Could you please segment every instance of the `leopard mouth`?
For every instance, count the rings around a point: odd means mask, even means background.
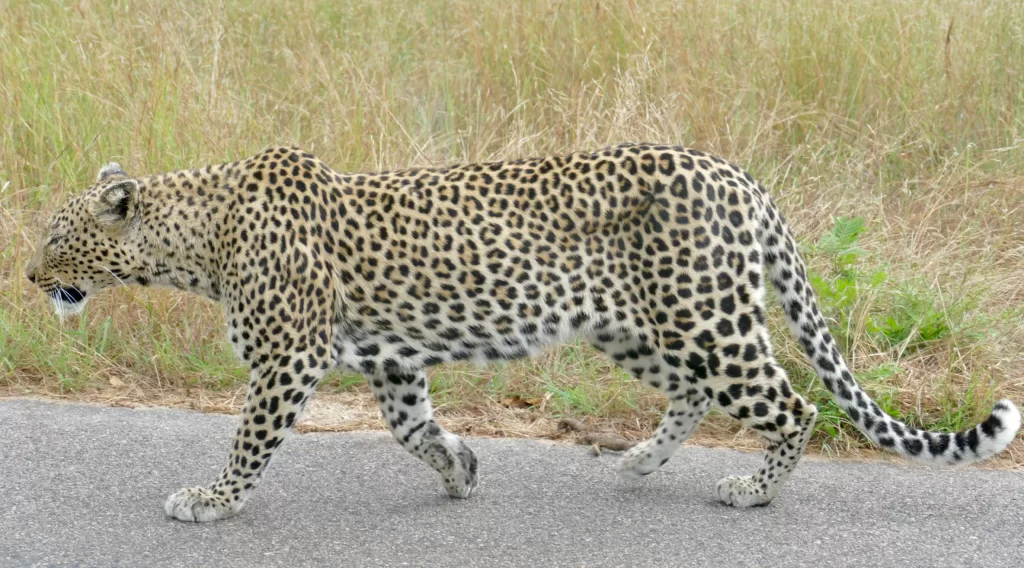
[[[84,301],[87,293],[74,286],[61,286],[54,289],[49,293],[53,301],[74,306]]]
[[[74,286],[61,286],[50,291],[49,295],[53,308],[58,316],[63,320],[64,318],[77,316],[82,313],[88,300],[86,291]]]

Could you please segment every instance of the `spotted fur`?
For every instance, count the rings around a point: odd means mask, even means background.
[[[338,174],[312,155],[295,148],[272,148],[240,162],[135,178],[114,163],[103,168],[95,184],[55,213],[27,273],[51,297],[60,313],[74,313],[99,290],[119,284],[164,285],[197,293],[224,304],[234,353],[251,368],[250,387],[227,465],[212,486],[180,490],[167,500],[166,514],[187,521],[211,521],[238,513],[328,369],[340,366],[365,374],[391,432],[406,449],[439,472],[449,495],[467,498],[477,485],[477,460],[466,444],[434,422],[425,368],[454,360],[496,361],[528,356],[573,337],[589,341],[639,380],[669,396],[668,410],[652,438],[624,454],[619,470],[629,478],[647,475],[666,462],[714,404],[760,434],[768,444],[763,465],[751,476],[723,478],[715,490],[723,503],[743,507],[771,502],[803,453],[818,411],[795,391],[774,357],[765,322],[766,284],[775,287],[791,328],[823,382],[853,422],[876,444],[918,461],[948,464],[982,460],[1002,450],[1015,436],[1021,416],[1011,401],[1000,401],[982,425],[954,435],[916,430],[885,414],[855,382],[816,305],[793,235],[764,188],[738,167],[696,150],[665,146],[625,145],[593,152],[523,160],[367,174]]]

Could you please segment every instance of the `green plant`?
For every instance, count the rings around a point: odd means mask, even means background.
[[[824,235],[810,247],[810,253],[823,255],[829,260],[831,273],[829,277],[810,271],[809,278],[825,311],[835,316],[838,324],[833,330],[837,335],[844,338],[851,318],[863,291],[877,287],[886,281],[887,273],[883,270],[865,271],[856,265],[865,251],[858,246],[858,239],[865,230],[865,223],[863,217],[836,217],[832,230]]]
[[[868,319],[866,329],[880,346],[891,349],[897,347],[906,352],[912,352],[935,342],[961,334],[966,335],[968,339],[979,340],[983,334],[973,324],[972,312],[976,307],[976,300],[970,295],[950,299],[944,304],[938,295],[925,287],[906,283],[891,293],[889,306],[885,313],[876,314]]]

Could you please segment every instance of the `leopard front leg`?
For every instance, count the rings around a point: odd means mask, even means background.
[[[459,437],[441,428],[434,420],[425,370],[404,374],[377,375],[369,377],[369,383],[390,430],[395,438],[405,449],[440,473],[447,493],[454,498],[467,498],[478,485],[477,460],[474,454]]]
[[[185,488],[169,496],[165,504],[166,514],[180,520],[194,522],[206,522],[231,517],[239,512],[259,482],[274,454],[290,432],[328,367],[328,361],[309,352],[270,358],[264,363],[253,366],[249,390],[227,464],[211,486]]]

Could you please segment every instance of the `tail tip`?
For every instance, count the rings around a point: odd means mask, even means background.
[[[1020,411],[1014,403],[1008,399],[1002,399],[995,404],[989,418],[981,425],[981,429],[987,439],[986,454],[991,455],[997,454],[1006,448],[1015,438],[1021,426],[1022,419]]]

